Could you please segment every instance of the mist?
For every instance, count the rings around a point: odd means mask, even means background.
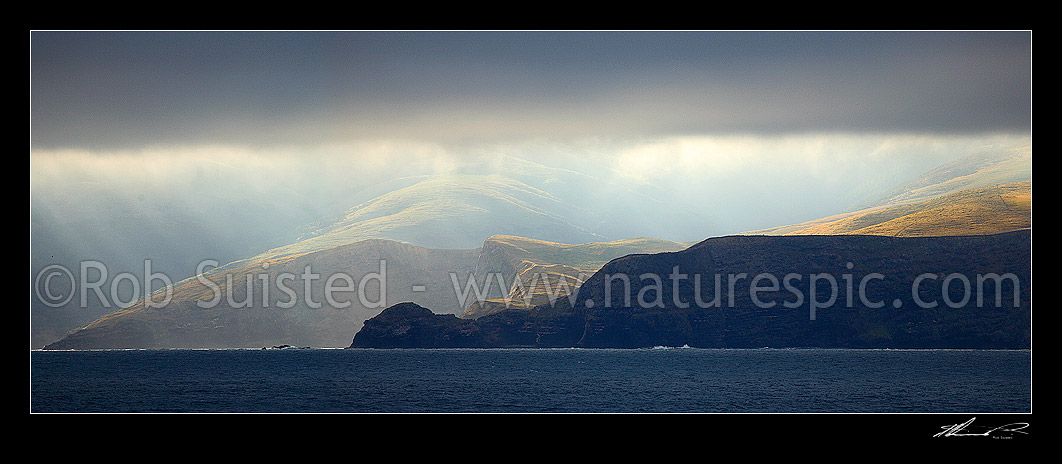
[[[34,259],[43,263],[66,255],[132,265],[156,256],[156,266],[180,276],[192,275],[194,263],[207,258],[227,262],[295,241],[302,227],[388,192],[430,178],[474,168],[477,174],[518,175],[501,154],[565,172],[579,173],[578,184],[566,187],[579,197],[559,198],[587,211],[611,214],[605,219],[634,235],[687,241],[804,221],[842,212],[880,192],[960,156],[1028,141],[1023,136],[861,136],[820,134],[770,137],[734,136],[689,136],[626,140],[589,139],[571,144],[536,141],[458,147],[421,142],[381,141],[306,149],[259,150],[224,146],[156,148],[142,151],[100,152],[66,150],[33,152],[30,169],[31,222],[38,235],[31,237]],[[647,222],[639,212],[606,204],[619,189],[657,201],[666,223]]]
[[[175,281],[193,276],[204,259],[228,263],[293,243],[323,222],[345,215],[357,206],[426,180],[459,174],[504,179],[564,210],[547,212],[600,240],[649,237],[685,242],[817,219],[871,202],[891,188],[951,160],[982,151],[1031,144],[1031,34],[1022,31],[934,33],[752,32],[214,32],[32,31],[30,39],[30,273],[55,263],[74,269],[86,259],[106,264],[110,277],[122,272],[142,274],[145,261]],[[115,308],[43,308],[33,300],[34,329],[52,339]],[[487,236],[469,236],[459,227],[448,232],[462,241],[433,243],[441,248],[472,248]],[[546,240],[565,241],[547,231],[513,228]],[[528,205],[527,214],[545,213]]]

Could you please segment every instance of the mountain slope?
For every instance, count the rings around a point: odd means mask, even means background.
[[[588,277],[612,259],[631,254],[677,251],[685,248],[691,244],[648,238],[640,238],[579,244],[566,244],[506,235],[496,235],[485,239],[475,273],[481,285],[493,275],[506,285],[497,285],[497,279],[491,279],[493,291],[482,301],[471,301],[461,318],[476,318],[499,311],[507,307],[526,308],[565,298]]]
[[[930,236],[957,235],[985,235],[1031,228],[1032,187],[1030,182],[1015,183],[965,190],[918,202],[888,207],[880,207],[767,230],[747,232],[750,235],[843,235]]]
[[[380,238],[405,242],[436,249],[468,249],[480,246],[484,238],[496,235],[510,235],[558,243],[577,243],[600,242],[643,236],[654,236],[654,232],[665,231],[670,235],[701,237],[698,231],[664,226],[678,215],[691,219],[703,214],[695,211],[684,211],[658,200],[627,184],[600,179],[588,174],[503,154],[483,155],[434,175],[402,179],[385,185],[397,187],[389,191],[381,185],[376,196],[350,208],[340,215],[325,218],[299,228],[301,233],[295,242],[260,253],[249,261],[295,253],[305,253],[369,238]],[[633,209],[642,212],[635,218],[628,213]]]
[[[304,233],[298,242],[268,251],[266,257],[317,250],[368,238],[383,238],[411,243],[431,248],[466,249],[479,246],[484,237],[499,233],[519,234],[560,239],[577,242],[600,240],[601,236],[570,223],[558,211],[565,211],[569,215],[578,215],[561,200],[548,193],[512,179],[497,175],[474,175],[457,174],[426,179],[408,187],[395,190],[353,207],[342,216],[321,221],[314,230]]]
[[[151,299],[162,307],[152,307],[143,300],[130,307],[113,312],[49,345],[44,349],[207,348],[256,348],[286,344],[296,346],[337,347],[349,345],[350,335],[366,320],[394,301],[414,301],[453,313],[463,311],[450,286],[449,273],[467,274],[473,271],[479,250],[435,250],[393,241],[373,239],[309,253],[290,255],[216,269],[201,276],[176,283],[168,303],[161,293]]]
[[[877,200],[865,205],[865,207],[886,206],[896,205],[921,201],[944,195],[961,191],[996,185],[1032,181],[1032,146],[1021,146],[1003,150],[989,151],[971,154],[940,166],[885,193]]]
[[[1024,228],[1023,224],[1030,223],[1031,201],[1032,158],[1030,145],[1007,149],[974,153],[945,164],[885,192],[874,201],[868,202],[852,210],[800,223],[750,231],[743,233],[752,235],[821,234],[842,234],[867,233],[885,235],[914,235],[989,234]],[[967,228],[962,221],[971,221]],[[997,193],[997,199],[988,198]]]
[[[683,346],[715,348],[797,347],[852,348],[975,348],[1030,349],[1031,345],[1031,231],[1018,231],[988,236],[923,237],[838,236],[729,236],[709,239],[678,252],[627,256],[613,260],[583,283],[573,304],[567,299],[525,310],[513,308],[472,320],[437,314],[415,304],[398,304],[365,323],[350,347],[577,347],[632,348],[659,346]],[[978,284],[970,290],[978,295],[965,298],[952,287],[943,289],[944,276],[963,276]],[[754,276],[789,277],[785,286],[770,287],[767,280],[753,285]],[[826,275],[834,276],[834,293],[823,291]],[[854,294],[844,290],[848,278],[861,290]],[[983,283],[976,276],[989,276]]]
[[[527,280],[530,273],[547,272],[560,298],[569,294],[556,285],[558,277],[568,278],[572,289],[582,272],[587,276],[610,259],[627,254],[683,249],[686,244],[649,239],[635,239],[574,245],[555,243],[513,236],[495,236],[486,240],[481,247],[467,250],[432,249],[384,239],[370,239],[322,250],[233,263],[209,270],[201,276],[176,283],[168,303],[161,292],[150,299],[166,305],[154,308],[146,301],[110,313],[48,345],[47,349],[208,348],[252,348],[280,345],[324,347],[344,347],[363,322],[397,300],[415,302],[449,314],[468,313],[467,298],[461,298],[462,286],[472,280],[481,286],[488,281],[494,282],[496,292],[505,286],[497,285],[494,274],[499,273],[507,284],[518,274]],[[529,297],[535,304],[549,298],[541,281]],[[522,302],[523,295],[516,293],[513,301]],[[381,297],[380,285],[386,285],[386,292]],[[334,298],[328,299],[329,287]]]

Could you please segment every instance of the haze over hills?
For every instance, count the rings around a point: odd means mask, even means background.
[[[875,208],[767,230],[750,232],[745,235],[865,235],[910,236],[983,235],[1031,228],[1032,182],[1020,182],[959,191],[919,202]]]
[[[344,346],[363,321],[396,301],[414,301],[435,307],[440,311],[454,313],[463,310],[450,286],[449,273],[467,275],[473,272],[479,250],[434,250],[389,240],[371,239],[309,253],[288,255],[216,270],[175,284],[170,302],[161,307],[153,307],[144,301],[109,314],[49,345],[45,349],[210,348],[256,348],[279,345],[326,347]],[[157,294],[151,298],[156,304],[164,302],[163,295]]]
[[[821,234],[867,234],[900,236],[911,235],[943,235],[995,233],[1031,227],[1031,175],[1032,169],[1031,148],[1023,146],[1004,150],[975,153],[945,164],[884,194],[876,201],[854,210],[805,222],[745,232],[750,235]]]
[[[561,199],[516,180],[496,175],[475,175],[457,174],[423,180],[411,186],[390,192],[349,209],[344,216],[321,222],[316,230],[304,233],[299,242],[270,251],[277,254],[296,253],[326,248],[368,238],[387,238],[435,248],[471,249],[481,243],[483,237],[498,233],[506,234],[535,232],[539,236],[578,242],[601,240],[602,236],[572,224],[554,211],[561,211],[574,215]]]
[[[930,171],[883,194],[876,200],[863,205],[863,207],[894,205],[916,202],[963,190],[1028,181],[1032,181],[1032,149],[1030,144],[1004,149],[980,152],[964,156]]]
[[[253,259],[313,251],[368,238],[382,238],[401,241],[431,248],[450,249],[468,249],[480,246],[485,238],[494,235],[510,235],[561,243],[583,243],[627,239],[640,229],[628,221],[615,221],[617,210],[635,208],[646,212],[646,222],[660,222],[680,211],[641,192],[576,171],[545,165],[508,155],[497,154],[451,168],[439,174],[404,180],[408,185],[384,192],[373,198],[350,208],[342,215],[324,218],[304,227],[297,241],[262,253]]]
[[[686,244],[650,239],[634,239],[611,242],[570,245],[510,236],[489,237],[480,248],[464,250],[432,249],[387,239],[368,239],[315,251],[233,263],[177,283],[165,307],[153,307],[146,300],[107,315],[49,345],[45,349],[214,348],[255,348],[282,345],[344,348],[364,321],[378,314],[384,307],[399,301],[415,302],[446,314],[468,313],[469,303],[478,301],[475,289],[491,289],[495,293],[511,284],[518,271],[525,280],[532,272],[550,272],[550,278],[576,278],[580,272],[589,274],[612,259],[632,253],[648,253],[685,248]],[[537,290],[532,301],[548,298],[542,281],[527,288]],[[164,295],[159,291],[152,298],[153,303],[164,303]],[[333,305],[328,299],[329,294],[336,294]],[[567,297],[568,292],[558,292],[559,297]],[[381,284],[387,291],[381,296]]]
[[[633,254],[656,255],[685,250],[691,243],[619,235],[639,221],[608,221],[614,217],[636,216],[642,221],[666,228],[669,219],[685,213],[617,183],[600,190],[593,176],[499,155],[496,165],[474,164],[438,174],[387,181],[361,193],[372,198],[348,209],[345,214],[323,219],[307,226],[298,240],[251,257],[223,264],[203,276],[219,283],[228,276],[237,284],[230,303],[227,293],[209,310],[194,305],[209,287],[194,277],[177,283],[171,303],[164,309],[147,307],[144,302],[106,315],[50,345],[49,349],[121,348],[226,347],[252,348],[282,344],[329,347],[345,346],[365,321],[384,309],[352,299],[348,308],[315,308],[301,302],[307,297],[320,303],[320,287],[331,274],[344,273],[359,278],[379,271],[379,260],[387,261],[387,304],[406,301],[469,320],[510,309],[528,311],[548,300],[565,299],[569,290],[542,285],[542,275],[554,284],[566,278],[570,289],[614,259]],[[931,193],[1020,175],[1023,152],[1013,151],[1006,156],[977,155],[942,168],[909,185],[920,193],[908,195],[898,194],[887,207],[763,231],[756,234],[812,233],[816,234],[961,235],[1028,228],[1031,211],[1031,182],[957,192],[917,203],[913,200]],[[308,294],[295,281],[289,284],[298,303],[290,308],[277,307],[288,295],[275,290],[245,307],[241,284],[250,276],[252,295],[261,295],[264,285],[285,274],[299,276],[308,264],[321,276]],[[494,282],[481,304],[469,293],[468,278],[482,289]],[[580,201],[580,195],[601,200],[608,201]],[[538,285],[529,289],[537,274]],[[518,280],[525,288],[512,286]]]
[[[665,228],[666,218],[678,215],[677,208],[658,201],[637,188],[574,170],[503,154],[431,158],[418,155],[423,146],[400,146],[394,150],[409,150],[413,155],[388,157],[381,165],[349,165],[358,157],[347,154],[275,166],[261,173],[254,171],[264,164],[251,154],[208,153],[189,159],[179,172],[163,172],[160,177],[120,176],[126,159],[109,160],[103,173],[94,173],[84,165],[57,158],[56,169],[71,165],[69,178],[101,180],[96,182],[35,181],[43,191],[31,195],[31,275],[39,275],[47,266],[62,265],[77,273],[80,264],[89,259],[107,266],[103,291],[120,272],[144,275],[145,259],[151,260],[151,270],[167,275],[174,282],[195,276],[196,265],[205,260],[217,260],[223,269],[235,269],[276,257],[313,252],[368,239],[387,239],[435,249],[467,250],[480,247],[489,235],[508,234],[561,243],[583,243],[625,239]],[[41,347],[115,310],[115,301],[102,302],[90,295],[85,305],[76,299],[56,308],[31,297],[31,347]],[[694,238],[697,213],[685,212],[686,224],[672,227],[669,232]],[[626,214],[632,207],[646,212],[636,220]],[[121,301],[128,301],[127,288],[120,288]],[[138,171],[151,169],[150,165],[131,164]],[[249,157],[252,163],[237,164]],[[578,168],[593,171],[593,165]]]
[[[536,304],[502,304],[498,299],[471,308],[459,319],[410,303],[399,304],[370,319],[356,335],[350,347],[616,347],[683,346],[737,348],[762,347],[1021,348],[1030,348],[1031,181],[996,183],[1031,178],[1031,156],[1021,149],[969,156],[935,170],[887,196],[878,207],[754,234],[788,234],[792,237],[720,237],[706,240],[681,251],[630,255],[613,260],[584,281],[569,298],[537,299]],[[847,305],[838,312],[834,292],[827,313],[816,316],[817,300],[813,283],[785,287],[799,296],[796,305],[777,310],[780,286],[768,289],[771,306],[763,306],[752,292],[736,292],[730,279],[725,287],[670,281],[661,276],[748,276],[764,274],[810,276],[857,267],[861,269],[848,277],[861,281],[860,299],[846,294]],[[917,276],[972,275],[977,274],[978,306],[972,308],[969,297],[951,305],[956,294],[950,288],[910,290]],[[1013,276],[1010,289],[984,287],[981,277]],[[865,277],[878,276],[885,284],[870,295],[861,294]],[[625,290],[609,292],[613,276],[627,277]],[[942,298],[950,304],[911,308],[924,299]],[[657,276],[656,285],[638,280],[632,276]],[[980,304],[993,298],[1008,305],[985,307]],[[715,304],[690,306],[703,298]],[[725,311],[718,302],[728,301]]]

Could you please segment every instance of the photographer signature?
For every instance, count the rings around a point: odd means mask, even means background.
[[[1029,424],[1024,422],[1012,423],[992,428],[980,427],[970,427],[977,417],[973,417],[967,421],[960,424],[947,425],[941,427],[942,431],[934,435],[935,437],[974,436],[988,437],[994,434],[1001,435],[1008,435],[1014,433],[1029,434],[1022,429],[1028,428]]]

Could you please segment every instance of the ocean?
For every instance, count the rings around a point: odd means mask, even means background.
[[[1024,413],[1031,412],[1031,350],[999,350],[710,349],[658,348],[631,350],[589,349],[338,349],[31,351],[30,413]]]

